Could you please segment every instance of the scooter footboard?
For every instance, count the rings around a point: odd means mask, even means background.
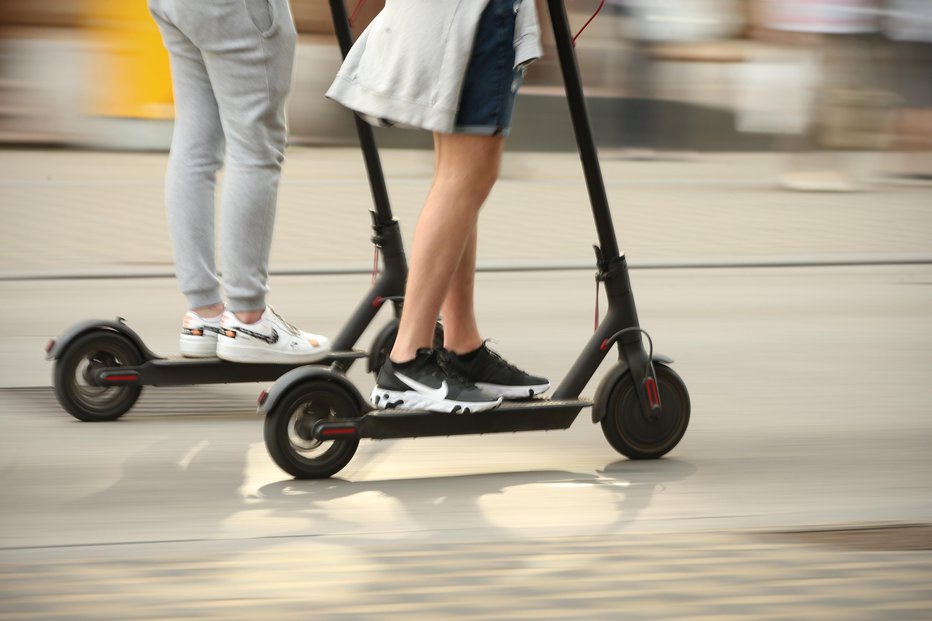
[[[508,402],[491,411],[463,414],[440,413],[416,410],[382,410],[370,412],[357,419],[319,421],[315,426],[314,435],[321,440],[347,437],[383,439],[484,434],[526,431],[568,429],[582,409],[593,405],[589,400],[551,400],[541,399],[521,402]]]

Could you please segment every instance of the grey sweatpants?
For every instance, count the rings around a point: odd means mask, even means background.
[[[287,0],[148,0],[149,9],[159,27],[170,56],[175,105],[175,126],[166,177],[165,198],[179,284],[190,309],[222,302],[215,261],[214,194],[218,169],[225,168],[220,208],[220,250],[223,285],[229,311],[263,310],[267,291],[268,264],[279,181],[287,134],[284,112],[285,100],[290,90],[297,33]]]

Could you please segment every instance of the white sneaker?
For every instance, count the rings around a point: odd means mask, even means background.
[[[221,330],[221,315],[211,318],[203,318],[190,310],[184,315],[179,347],[182,356],[192,358],[207,358],[216,356],[218,334]]]
[[[316,362],[326,357],[330,351],[330,343],[326,337],[304,332],[287,323],[271,307],[267,307],[258,321],[251,324],[243,323],[230,311],[223,312],[221,323],[221,331],[217,339],[216,355],[221,359],[233,362],[255,363],[299,364]]]

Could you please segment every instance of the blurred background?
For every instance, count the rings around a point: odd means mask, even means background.
[[[891,174],[917,176],[932,174],[932,163],[926,155],[932,147],[932,2],[925,0],[607,0],[597,18],[577,41],[577,51],[600,146],[622,149],[632,157],[652,157],[669,152],[776,150],[813,156],[813,152],[880,152],[904,154],[885,166]],[[170,139],[172,100],[167,57],[144,1],[88,0],[0,0],[0,143],[89,146],[119,149],[166,149]],[[340,62],[326,0],[291,0],[300,36],[295,87],[288,107],[293,143],[342,144],[354,142],[353,126],[343,109],[322,97]],[[543,1],[539,0],[547,56],[532,66],[520,97],[516,126],[508,147],[513,150],[573,150],[574,144],[566,116],[558,67]],[[798,189],[853,189],[863,171],[835,156],[833,161],[791,161],[784,185]],[[427,134],[397,131],[380,133],[381,146],[428,147]],[[357,34],[381,8],[382,0],[351,1]],[[578,29],[599,6],[599,0],[567,0],[572,26]],[[554,131],[538,131],[544,122]]]
[[[576,43],[606,188],[645,327],[688,384],[693,416],[683,442],[662,461],[629,461],[612,450],[586,412],[565,432],[366,442],[338,478],[295,482],[270,460],[255,411],[256,396],[267,384],[146,388],[138,405],[117,423],[85,424],[69,418],[54,398],[44,346],[78,320],[122,316],[156,353],[175,355],[184,302],[176,286],[162,193],[174,109],[166,54],[144,0],[0,0],[0,544],[0,619],[378,619],[765,620],[784,619],[932,620],[932,183],[932,0],[566,0],[574,31],[605,5]],[[593,331],[594,234],[545,6],[538,0],[546,55],[528,70],[501,174],[481,220],[477,307],[484,329],[510,361],[553,379],[561,378]],[[350,114],[323,96],[341,62],[326,0],[290,0],[300,35],[294,87],[288,106],[291,136],[278,203],[271,263],[274,304],[300,326],[335,335],[370,284],[370,193]],[[431,182],[433,161],[427,133],[379,129],[376,134],[394,209],[407,244]],[[381,8],[380,0],[347,0],[358,34]],[[374,380],[359,363],[348,376],[366,395]],[[388,319],[384,310],[358,344],[365,349]],[[588,398],[615,361],[609,356],[582,395]]]

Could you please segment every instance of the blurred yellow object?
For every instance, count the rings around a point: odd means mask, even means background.
[[[85,0],[86,10],[82,24],[96,46],[97,52],[89,78],[91,82],[88,89],[90,113],[96,116],[148,119],[171,119],[173,115],[173,102],[169,61],[157,26],[148,11],[146,0]]]

